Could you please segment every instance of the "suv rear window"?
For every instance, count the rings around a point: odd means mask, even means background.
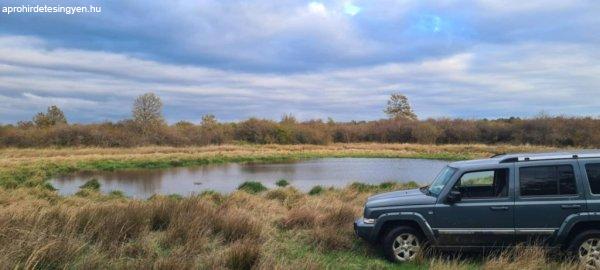
[[[594,194],[600,194],[600,163],[591,163],[585,165],[587,176],[589,183],[591,191]]]
[[[562,195],[576,194],[577,193],[573,168],[571,165],[560,165],[556,166],[543,166],[523,167],[519,169],[520,181],[520,195],[525,196]]]

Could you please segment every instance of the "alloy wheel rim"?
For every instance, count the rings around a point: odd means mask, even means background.
[[[590,238],[585,241],[579,246],[578,253],[580,261],[588,268],[596,269],[596,268],[600,267],[600,238]]]
[[[410,233],[402,233],[396,237],[394,241],[392,246],[395,257],[400,261],[404,262],[413,260],[416,256],[420,249],[420,244],[417,237]]]

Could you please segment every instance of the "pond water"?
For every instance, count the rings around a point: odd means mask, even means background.
[[[448,162],[437,160],[393,158],[323,158],[281,163],[250,163],[240,164],[234,163],[193,167],[187,167],[160,169],[143,169],[93,172],[81,172],[56,178],[51,181],[52,185],[59,190],[59,194],[68,195],[77,192],[80,186],[90,179],[95,178],[101,183],[101,191],[107,193],[114,190],[120,190],[128,196],[138,198],[147,198],[155,194],[177,194],[185,196],[208,190],[212,190],[223,193],[228,193],[236,190],[239,185],[246,181],[258,181],[270,188],[275,187],[275,182],[281,179],[286,179],[293,186],[303,191],[307,191],[316,185],[340,187],[344,187],[353,182],[359,182],[376,184],[389,181],[404,182],[413,181],[424,184],[429,183]]]

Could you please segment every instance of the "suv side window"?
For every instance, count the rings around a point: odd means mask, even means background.
[[[453,189],[460,191],[464,199],[475,198],[488,198],[507,197],[508,191],[508,169],[498,169],[494,170],[478,171],[464,173],[456,183]]]
[[[592,194],[600,194],[600,163],[590,163],[585,165],[586,172],[589,183],[590,188]]]
[[[523,196],[533,196],[556,195],[566,195],[577,194],[577,192],[573,167],[570,165],[559,165],[557,166],[543,166],[521,167],[519,171],[520,193]]]

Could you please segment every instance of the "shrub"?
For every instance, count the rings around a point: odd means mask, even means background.
[[[308,194],[311,195],[317,195],[323,192],[323,187],[318,185],[316,186],[315,186],[310,190]]]
[[[311,120],[303,122],[285,120],[280,123],[269,120],[253,118],[236,123],[218,123],[214,117],[204,117],[201,126],[186,122],[179,122],[170,126],[163,124],[144,129],[133,120],[125,120],[115,123],[109,122],[93,124],[70,124],[63,123],[55,125],[42,124],[38,127],[31,122],[24,122],[17,125],[0,125],[0,146],[9,147],[80,146],[119,147],[128,147],[148,145],[169,145],[173,146],[233,143],[254,143],[265,144],[269,143],[290,144],[326,144],[332,142],[366,142],[399,143],[411,142],[426,143],[476,143],[496,144],[500,143],[546,145],[551,146],[600,147],[600,119],[589,117],[551,117],[544,114],[530,119],[510,118],[490,120],[485,119],[473,120],[440,118],[420,121],[407,121],[403,119],[389,119],[373,121],[330,122],[324,123],[320,120]]]
[[[310,231],[311,242],[318,248],[325,251],[349,249],[352,245],[352,235],[345,232],[337,227],[333,226],[328,226],[324,227],[317,227]]]
[[[423,122],[425,123],[420,123],[416,125],[416,127],[412,130],[412,134],[416,141],[416,142],[426,144],[432,144],[436,143],[437,140],[441,133],[441,131],[436,126],[431,123],[427,122]]]
[[[256,221],[249,215],[241,211],[225,210],[227,211],[215,215],[213,226],[215,231],[221,234],[226,242],[234,242],[243,239],[259,239],[262,229],[262,224]]]
[[[369,184],[357,182],[355,182],[349,185],[350,189],[360,192],[375,192],[379,191],[397,189],[395,190],[406,189],[416,188],[420,185],[413,181],[410,181],[406,183],[384,182],[377,185],[373,184]]]
[[[98,190],[99,190],[101,185],[97,179],[93,178],[93,179],[87,181],[87,182],[80,186],[81,189]]]
[[[289,211],[287,216],[281,220],[280,224],[283,228],[287,229],[302,228],[311,228],[315,226],[318,222],[318,218],[316,210],[305,207],[301,207],[299,208],[293,208]]]
[[[134,240],[147,233],[149,213],[148,208],[139,203],[129,203],[125,204],[118,204],[104,205],[88,206],[81,209],[70,222],[72,222],[72,227],[87,240],[93,243],[97,243],[106,248],[115,247],[120,245],[130,240]]]
[[[284,187],[289,185],[289,182],[285,179],[281,179],[277,181],[276,184],[276,185],[280,187]]]
[[[94,192],[93,190],[87,189],[81,189],[75,193],[76,196],[83,197],[87,197],[93,194]]]
[[[52,184],[48,182],[44,182],[42,186],[42,188],[48,190],[53,191],[57,190]]]
[[[345,204],[339,204],[341,205],[326,210],[325,214],[322,218],[322,222],[330,225],[334,225],[343,226],[352,223],[356,217],[353,209],[349,206]]]
[[[260,258],[261,252],[261,245],[258,243],[250,241],[237,241],[230,246],[227,250],[224,255],[224,265],[231,269],[239,269],[248,270],[253,268],[258,262]]]
[[[122,198],[126,197],[124,193],[122,191],[118,190],[112,190],[109,194],[109,196],[118,198]]]
[[[397,185],[393,182],[385,182],[381,183],[377,186],[381,189],[390,189],[396,186]]]
[[[267,190],[267,189],[262,183],[253,181],[247,181],[238,186],[238,190],[242,190],[253,194],[261,192]]]
[[[173,200],[182,200],[183,198],[184,197],[178,194],[170,194],[166,197]]]
[[[372,191],[377,189],[377,186],[374,185],[357,182],[352,182],[354,183],[350,184],[350,188],[359,192],[367,192]]]
[[[265,196],[268,199],[274,200],[278,200],[282,202],[286,200],[287,199],[287,195],[285,191],[281,189],[275,189],[267,192]]]

